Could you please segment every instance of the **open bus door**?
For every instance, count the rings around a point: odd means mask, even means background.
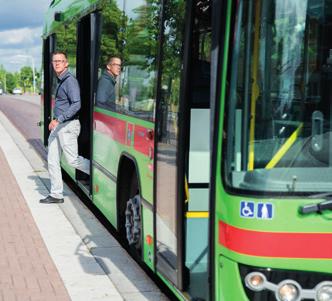
[[[92,123],[93,101],[94,72],[96,59],[95,58],[96,53],[95,49],[96,45],[96,32],[99,22],[99,15],[95,12],[84,17],[78,22],[77,31],[78,40],[77,47],[77,78],[79,82],[81,91],[81,108],[79,113],[81,126],[81,133],[78,140],[79,155],[91,160],[92,148]],[[76,179],[78,184],[88,195],[92,195],[91,186],[91,178],[84,173],[76,169]],[[90,168],[90,175],[91,173],[91,166]]]
[[[41,128],[41,136],[43,140],[43,144],[47,147],[49,132],[48,125],[51,119],[52,103],[52,93],[51,95],[52,88],[52,84],[53,70],[51,64],[52,54],[55,48],[54,40],[54,35],[51,35],[45,39],[43,43],[43,66],[44,74],[43,91],[41,97],[41,113],[40,117],[41,119],[38,124]]]
[[[163,36],[160,55],[160,91],[157,104],[156,115],[155,197],[156,203],[155,215],[156,231],[156,269],[161,275],[172,283],[180,290],[188,292],[193,300],[209,300],[208,283],[208,270],[209,236],[208,231],[209,209],[210,123],[210,62],[211,40],[211,6],[210,1],[197,1],[193,0],[176,6],[173,10],[169,1],[163,11]],[[171,14],[177,14],[176,22],[169,22],[175,17]],[[185,33],[183,38],[182,31],[185,27]],[[183,53],[182,58],[178,53]]]

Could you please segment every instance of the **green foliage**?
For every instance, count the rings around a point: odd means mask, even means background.
[[[57,29],[56,34],[56,51],[61,51],[66,53],[68,57],[68,60],[70,68],[73,73],[75,73],[76,67],[76,53],[77,35],[76,24],[77,23],[73,22],[67,25],[63,25]]]
[[[23,91],[26,92],[26,91],[29,86],[30,88],[33,83],[33,71],[31,67],[30,67],[24,66],[26,67],[22,67],[20,71],[20,81],[22,88],[23,86]]]
[[[164,8],[165,10],[164,33],[163,58],[163,67],[162,86],[166,88],[165,93],[168,104],[177,105],[179,100],[181,71],[181,61],[182,45],[184,37],[184,29],[185,1],[168,1]]]
[[[100,68],[104,67],[109,57],[114,56],[118,56],[122,59],[124,69],[121,76],[120,94],[124,99],[128,99],[131,103],[131,106],[140,106],[139,102],[148,103],[155,98],[156,72],[157,67],[156,62],[158,47],[160,40],[160,20],[161,4],[160,0],[141,0],[136,2],[136,7],[131,11],[128,10],[122,11],[123,8],[117,6],[117,1],[113,0],[101,0],[102,22],[102,29],[99,66]],[[168,1],[164,8],[166,17],[164,23],[164,27],[162,67],[163,74],[162,79],[162,85],[166,90],[164,91],[169,105],[177,105],[179,97],[180,85],[181,63],[181,57],[183,37],[185,5],[185,1],[181,0]]]
[[[0,65],[0,87],[7,90],[5,91],[11,93],[14,88],[16,87],[20,87],[22,88],[24,92],[33,92],[33,75],[32,68],[28,66],[25,66],[21,68],[19,72],[10,72],[6,71],[4,67]],[[41,86],[40,85],[40,73],[39,73],[35,71],[35,82],[36,88]],[[34,91],[37,92],[39,91]]]
[[[116,1],[103,0],[101,3],[103,11],[102,18],[103,25],[102,26],[102,33],[100,51],[101,51],[99,63],[99,67],[104,67],[111,56],[118,56],[125,60],[124,56],[125,34],[124,28],[123,26],[126,21],[126,18],[122,12],[117,6]]]
[[[8,92],[12,92],[12,90],[16,87],[17,83],[17,81],[16,76],[12,73],[7,73],[6,76],[6,82],[7,90]]]
[[[0,66],[0,88],[4,89],[5,87],[6,76],[6,72],[3,66],[1,64]]]
[[[133,10],[137,17],[134,19],[129,19],[127,26],[127,52],[131,55],[130,58],[131,59],[130,64],[141,65],[142,69],[146,69],[147,71],[150,69],[155,69],[155,63],[157,51],[157,45],[159,38],[159,16],[160,8],[158,4],[159,1],[153,0],[148,0],[145,5],[142,5]],[[141,59],[138,61],[133,60],[132,56],[133,54],[137,57],[144,57],[144,60]]]

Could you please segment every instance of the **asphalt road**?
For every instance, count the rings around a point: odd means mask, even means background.
[[[40,118],[40,106],[38,100],[38,96],[23,95],[21,96],[4,95],[0,95],[0,109],[15,126],[22,134],[33,147],[45,158],[46,156],[46,151],[44,146],[41,140],[41,131],[39,126],[37,126],[37,122],[39,122]]]

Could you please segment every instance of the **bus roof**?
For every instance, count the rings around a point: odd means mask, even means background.
[[[102,0],[53,0],[50,5],[45,15],[43,31],[42,37],[45,38],[54,32],[55,29],[61,24],[69,21],[74,18],[77,18],[88,13],[96,8],[97,6]],[[55,21],[55,17],[56,13],[59,13],[60,21]]]

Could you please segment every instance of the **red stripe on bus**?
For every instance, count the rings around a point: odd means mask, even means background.
[[[291,258],[332,258],[332,233],[298,233],[276,232],[264,232],[242,229],[231,226],[219,220],[219,243],[225,247],[233,251],[244,254],[255,256]]]
[[[140,126],[136,125],[134,131],[134,149],[148,156],[152,159],[153,159],[154,145],[154,141],[153,136],[149,137],[149,133],[150,129]]]
[[[126,140],[126,122],[110,116],[108,116],[98,112],[94,112],[94,114],[95,130],[109,136],[114,140],[122,144],[125,144]]]
[[[133,134],[134,126],[133,124],[128,123],[127,128],[127,137],[126,144],[129,146],[131,146],[132,142],[132,138]]]

